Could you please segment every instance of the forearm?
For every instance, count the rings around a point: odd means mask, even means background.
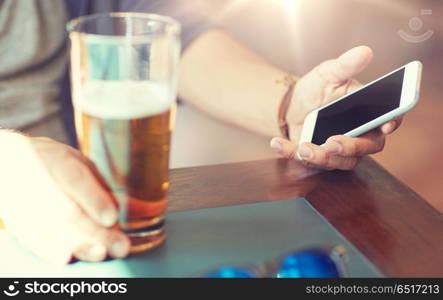
[[[181,99],[218,118],[261,134],[269,136],[280,136],[280,131],[278,125],[278,111],[280,103],[288,88],[284,85],[276,83],[277,80],[282,80],[287,73],[273,66],[261,57],[226,34],[218,30],[211,30],[203,35],[187,48],[182,58],[179,85],[179,95]]]

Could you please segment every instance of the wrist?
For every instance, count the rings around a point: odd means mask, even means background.
[[[276,82],[283,84],[287,87],[287,90],[283,96],[280,102],[278,113],[278,124],[281,136],[289,140],[290,139],[289,126],[287,118],[288,111],[291,104],[297,79],[293,75],[287,74],[283,80]]]

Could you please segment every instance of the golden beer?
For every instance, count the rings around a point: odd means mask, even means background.
[[[165,238],[164,224],[167,204],[168,181],[168,169],[171,133],[175,116],[175,102],[177,86],[177,71],[180,54],[180,24],[170,17],[152,14],[124,12],[115,12],[84,16],[72,20],[67,24],[70,40],[70,62],[72,95],[75,117],[75,123],[80,151],[96,165],[99,174],[115,199],[119,213],[119,226],[131,239],[131,252],[138,252],[150,249],[162,243]]]
[[[79,144],[83,154],[93,161],[119,204],[119,226],[131,239],[131,252],[140,252],[157,246],[165,239],[164,220],[167,205],[169,152],[172,127],[174,122],[174,101],[168,100],[166,94],[160,85],[138,82],[89,82],[80,97],[74,103],[76,125]],[[107,105],[100,107],[102,101],[106,101]]]

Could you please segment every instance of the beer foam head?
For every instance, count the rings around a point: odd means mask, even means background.
[[[143,81],[91,81],[84,84],[81,90],[76,96],[74,103],[75,108],[91,116],[106,119],[132,119],[146,117],[159,114],[168,110],[171,106],[174,99],[170,95],[169,87],[166,84]]]

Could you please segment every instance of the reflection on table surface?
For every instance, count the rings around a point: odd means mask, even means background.
[[[419,196],[393,177],[370,158],[364,158],[357,168],[351,172],[333,171],[316,173],[297,162],[284,159],[275,159],[229,164],[176,169],[171,170],[171,187],[169,195],[170,212],[187,210],[191,212],[195,209],[265,202],[272,206],[277,200],[292,199],[304,196],[313,207],[339,232],[378,268],[384,275],[397,277],[408,276],[443,276],[443,218]]]

